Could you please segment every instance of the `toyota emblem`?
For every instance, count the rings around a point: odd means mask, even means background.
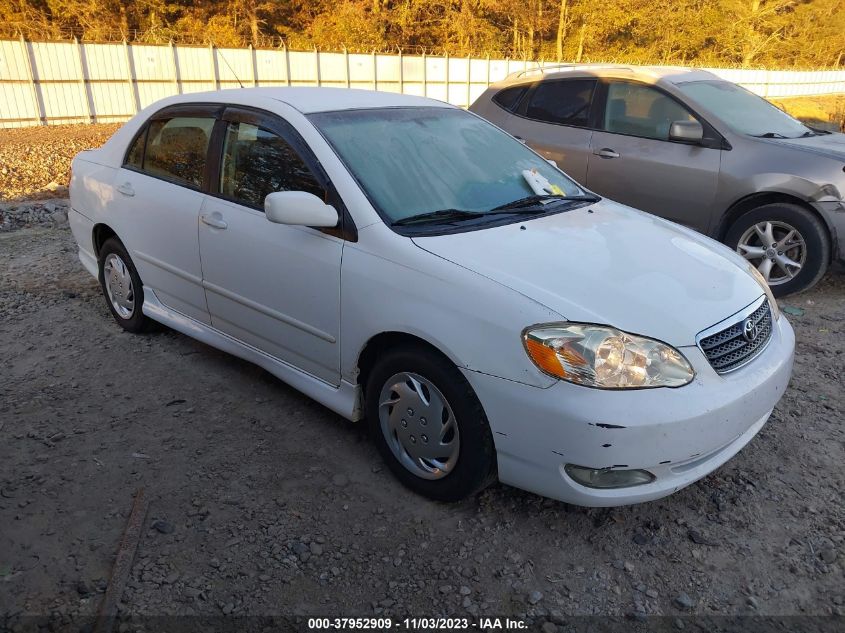
[[[754,323],[753,319],[749,318],[743,322],[742,327],[742,333],[743,337],[746,341],[750,343],[754,341],[757,337],[759,333],[760,329],[757,324]]]

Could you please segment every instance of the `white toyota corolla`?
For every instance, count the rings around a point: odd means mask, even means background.
[[[261,88],[180,95],[151,105],[122,127],[102,148],[78,154],[73,163],[70,221],[83,265],[100,280],[110,310],[123,329],[141,333],[153,320],[256,364],[350,420],[366,419],[381,453],[396,476],[412,490],[443,501],[463,498],[495,480],[568,502],[591,506],[619,505],[661,498],[703,477],[732,457],[761,429],[789,383],[795,335],[756,270],[729,249],[690,230],[591,194],[520,142],[471,113],[428,99],[365,91],[309,88]]]

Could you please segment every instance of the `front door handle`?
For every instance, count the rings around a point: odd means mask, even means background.
[[[219,213],[215,213],[211,214],[204,214],[200,216],[201,221],[207,225],[217,229],[223,230],[227,228],[228,226],[227,222],[224,221]]]
[[[617,158],[621,155],[619,153],[609,148],[603,148],[593,152],[593,154],[605,159],[610,159]]]
[[[130,197],[134,197],[135,193],[134,189],[129,181],[124,183],[116,187],[117,191],[124,195]]]

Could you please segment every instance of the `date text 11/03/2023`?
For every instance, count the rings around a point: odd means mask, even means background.
[[[413,631],[436,631],[469,630],[487,631],[496,630],[527,630],[528,624],[520,619],[492,617],[481,617],[476,619],[462,618],[446,618],[430,617],[408,618],[397,620],[390,618],[351,618],[308,618],[308,630],[366,630],[383,631],[390,630]]]

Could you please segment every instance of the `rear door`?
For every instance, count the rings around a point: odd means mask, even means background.
[[[206,181],[207,155],[216,113],[220,108],[216,106],[178,105],[161,111],[152,116],[133,141],[122,166],[115,176],[115,198],[110,205],[110,212],[120,215],[121,238],[130,253],[145,287],[153,291],[163,304],[183,314],[208,324],[209,318],[202,281],[198,236],[198,218],[204,195],[202,191]]]
[[[333,385],[340,384],[340,284],[341,262],[344,240],[338,231],[270,223],[264,213],[264,197],[274,191],[305,191],[316,195],[342,211],[342,204],[307,146],[291,125],[276,115],[240,108],[227,108],[215,132],[215,165],[210,191],[201,209],[199,231],[204,285],[213,327]]]
[[[721,137],[707,123],[670,95],[656,86],[621,80],[611,80],[601,87],[602,104],[599,128],[592,135],[586,186],[594,191],[613,200],[653,213],[703,232],[707,230],[717,188],[721,157]],[[671,122],[699,120],[706,132],[703,143],[693,144],[668,140]]]
[[[584,78],[543,80],[534,85],[521,100],[514,113],[509,119],[506,130],[546,158],[554,160],[561,169],[578,182],[585,183],[586,179],[592,133],[593,99],[597,83],[596,79]]]

